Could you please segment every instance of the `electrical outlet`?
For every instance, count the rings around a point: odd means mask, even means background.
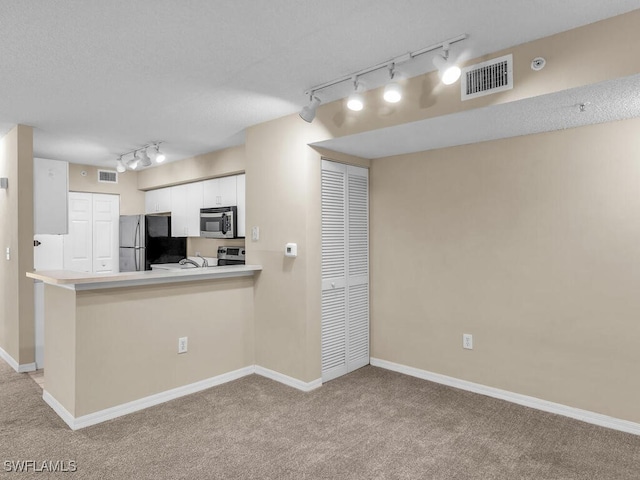
[[[473,338],[471,334],[463,334],[463,348],[466,349],[473,349]]]
[[[179,354],[184,353],[186,353],[188,348],[188,337],[180,337],[178,343],[178,352]]]
[[[6,250],[6,260],[10,260],[11,258],[10,251],[10,247],[7,247]]]
[[[252,229],[252,241],[258,241],[259,239],[259,227],[257,226],[253,226]]]

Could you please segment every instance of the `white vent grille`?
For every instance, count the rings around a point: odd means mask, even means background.
[[[503,91],[508,90],[513,88],[513,55],[508,55],[470,66],[464,68],[462,72],[461,93],[461,99],[466,100]]]
[[[118,183],[118,174],[116,171],[98,170],[98,182],[105,183]]]

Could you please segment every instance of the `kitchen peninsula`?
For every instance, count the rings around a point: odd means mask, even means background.
[[[43,397],[71,428],[75,429],[97,423],[252,373],[254,336],[253,315],[253,276],[263,268],[257,265],[236,265],[221,267],[197,268],[174,271],[161,270],[107,274],[92,274],[64,271],[27,272],[27,276],[45,283],[45,386]],[[186,353],[178,353],[179,338],[188,338]]]

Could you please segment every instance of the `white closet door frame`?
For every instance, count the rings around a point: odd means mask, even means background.
[[[322,349],[322,380],[327,381],[369,364],[369,315],[368,212],[368,169],[350,166],[322,159]]]

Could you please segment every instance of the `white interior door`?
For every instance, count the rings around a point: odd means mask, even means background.
[[[64,269],[69,270],[83,272],[91,272],[93,267],[92,237],[93,235],[93,199],[91,193],[69,192],[69,234],[64,237]]]
[[[369,363],[369,291],[368,268],[368,170],[323,160],[322,165],[322,369],[322,380],[327,381],[361,367]]]
[[[93,256],[92,260],[94,273],[115,273],[119,272],[119,196],[106,194],[93,194],[93,225],[92,240]]]

